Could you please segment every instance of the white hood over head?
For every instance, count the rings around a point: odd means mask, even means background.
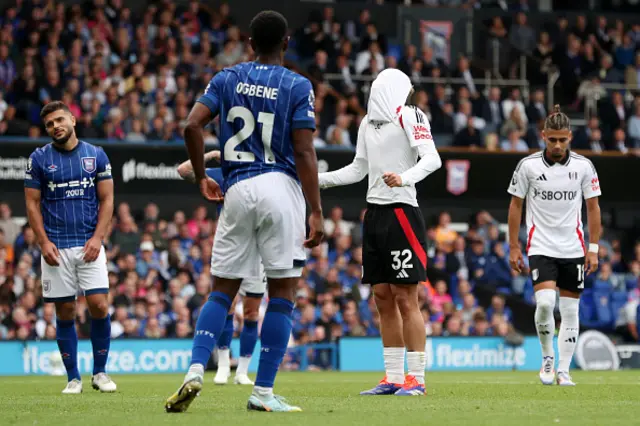
[[[412,84],[409,77],[400,70],[390,68],[381,72],[372,84],[367,110],[369,120],[393,122],[398,116],[399,111],[405,104],[412,88]]]

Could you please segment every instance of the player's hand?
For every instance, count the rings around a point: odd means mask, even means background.
[[[591,252],[587,252],[585,260],[585,275],[587,275],[597,271],[599,265],[598,254],[596,253]]]
[[[383,180],[387,186],[392,187],[401,187],[402,185],[402,178],[398,174],[390,172],[385,172],[383,175]]]
[[[85,263],[94,262],[98,258],[100,251],[102,247],[102,243],[100,239],[94,236],[87,241],[84,246],[83,251],[84,254],[83,259]]]
[[[46,263],[51,266],[59,266],[60,254],[55,244],[49,241],[42,245],[41,250],[42,248],[42,255]]]
[[[220,162],[221,156],[221,152],[218,150],[214,150],[211,155],[213,159],[219,162]]]
[[[509,262],[512,269],[518,273],[521,273],[524,266],[524,261],[522,253],[520,247],[510,247]]]
[[[204,198],[210,201],[219,202],[223,201],[223,195],[220,186],[212,179],[207,177],[203,179],[199,182],[200,191]]]
[[[312,213],[309,219],[309,238],[304,242],[304,246],[308,248],[312,248],[319,245],[321,243],[324,236],[324,220],[321,212]]]

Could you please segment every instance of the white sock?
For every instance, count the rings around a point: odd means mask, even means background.
[[[238,359],[238,363],[236,371],[236,376],[241,375],[247,375],[251,357],[241,357]]]
[[[560,297],[559,301],[559,305],[561,317],[561,322],[558,340],[558,350],[559,354],[558,371],[568,372],[578,339],[579,331],[579,299],[564,297]]]
[[[218,370],[224,369],[229,370],[230,368],[230,350],[228,349],[218,349]]]
[[[553,341],[555,332],[555,325],[554,312],[556,297],[556,290],[544,289],[536,292],[535,295],[536,300],[535,321],[536,328],[541,345],[543,357],[554,357],[555,353],[553,345]]]
[[[204,377],[204,366],[201,364],[194,364],[189,367],[189,369],[187,375],[192,374],[196,374],[202,377],[203,375]]]
[[[388,381],[395,384],[404,384],[404,361],[405,347],[384,347],[383,352],[386,376]]]
[[[426,356],[425,352],[417,352],[407,351],[408,374],[414,376],[418,382],[418,383],[423,384],[425,383],[425,374]]]
[[[254,386],[253,391],[254,394],[261,397],[269,397],[273,396],[273,388],[270,388],[258,386]]]

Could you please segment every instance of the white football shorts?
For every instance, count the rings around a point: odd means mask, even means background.
[[[306,204],[301,187],[294,179],[283,173],[277,172],[269,172],[239,182],[230,187],[225,194],[224,207],[219,219],[212,251],[211,271],[212,275],[227,279],[263,280],[260,271],[260,258],[268,278],[288,278],[300,276],[306,259],[304,248]]]
[[[84,262],[83,257],[83,247],[59,249],[60,257],[58,266],[49,266],[42,256],[41,261],[43,296],[45,302],[57,302],[74,301],[78,293],[81,289],[85,295],[98,294],[108,294],[109,288],[106,253],[102,246],[97,259],[93,262]]]
[[[257,298],[261,298],[266,293],[267,283],[267,278],[262,264],[260,261],[260,275],[262,278],[258,280],[250,279],[244,279],[241,284],[238,293],[239,294],[244,297],[245,296]]]

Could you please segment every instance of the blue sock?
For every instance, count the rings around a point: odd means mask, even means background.
[[[226,321],[227,314],[231,305],[231,298],[222,292],[212,292],[209,296],[208,300],[202,308],[196,324],[196,330],[193,341],[191,365],[200,364],[206,367],[208,361],[217,339],[220,337]]]
[[[284,357],[290,337],[292,328],[292,313],[294,305],[291,301],[281,298],[274,298],[269,301],[262,327],[261,336],[261,351],[256,381],[254,385],[266,388],[272,388],[274,384],[276,374]]]
[[[228,349],[230,345],[232,338],[234,329],[233,324],[233,313],[227,316],[225,324],[222,333],[219,338],[217,342],[217,347],[220,349]]]
[[[251,357],[254,351],[257,342],[258,336],[258,327],[257,329],[258,321],[245,321],[242,331],[240,335],[240,357]]]
[[[74,320],[56,320],[56,335],[58,347],[61,354],[66,371],[67,371],[68,381],[75,379],[82,380],[78,370],[77,359],[77,353],[78,339]]]
[[[93,374],[104,373],[109,353],[110,343],[111,325],[110,316],[108,315],[102,319],[91,318],[91,340],[93,352],[94,362]]]

